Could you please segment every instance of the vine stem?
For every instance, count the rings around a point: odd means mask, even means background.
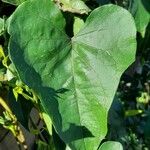
[[[24,146],[22,147],[26,150],[28,149],[28,147],[25,142],[25,138],[23,133],[20,127],[16,117],[13,113],[10,108],[2,97],[0,97],[0,104],[5,110],[9,115],[12,121],[12,124],[11,124],[13,127],[13,129],[11,129],[8,127],[4,125],[5,128],[11,130],[11,131],[16,139],[17,141],[17,145],[19,142],[19,144]]]
[[[13,114],[10,108],[9,107],[3,99],[4,98],[0,97],[0,105],[13,117],[11,118],[15,117],[11,114]]]

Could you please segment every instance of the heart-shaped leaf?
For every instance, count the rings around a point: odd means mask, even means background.
[[[12,16],[8,29],[11,36],[9,48],[11,58],[22,80],[39,95],[42,105],[46,113],[50,115],[56,130],[61,138],[74,150],[96,150],[98,147],[101,140],[105,137],[107,130],[107,114],[113,99],[121,75],[128,66],[133,62],[135,53],[136,44],[135,40],[136,32],[135,25],[130,13],[122,8],[114,5],[103,6],[93,11],[80,31],[71,40],[66,34],[64,30],[65,26],[65,21],[59,9],[49,0],[29,0],[18,7]]]

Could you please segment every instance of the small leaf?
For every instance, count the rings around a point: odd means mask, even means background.
[[[4,19],[0,18],[0,36],[3,34],[4,30]]]
[[[143,110],[127,110],[126,112],[125,110],[125,115],[126,117],[133,116],[143,113]]]
[[[0,117],[0,124],[3,125],[5,124],[5,120],[1,115]]]
[[[137,102],[145,104],[148,104],[150,99],[150,97],[148,93],[146,92],[142,92],[140,97],[138,97],[136,98]]]
[[[17,87],[13,88],[13,93],[14,95],[16,100],[18,100],[18,95],[23,93],[23,89],[20,87]]]
[[[108,142],[104,142],[100,147],[99,150],[123,150],[122,144],[118,142],[110,141],[106,141]]]
[[[42,112],[42,115],[45,122],[50,135],[52,135],[52,122],[50,116],[44,112]]]
[[[0,44],[0,59],[6,58],[5,57],[5,56],[2,46]]]
[[[10,64],[7,69],[6,74],[6,76],[8,81],[12,80],[15,76],[13,73],[15,73],[11,71],[14,71],[14,67],[13,64]]]
[[[74,13],[84,14],[88,14],[90,11],[90,10],[82,0],[54,0],[59,6],[63,11],[68,11]]]
[[[0,82],[3,81],[1,82],[6,81],[7,81],[7,78],[5,72],[6,72],[4,68],[2,69],[0,69]],[[1,85],[0,84],[0,86],[1,86]]]
[[[74,31],[74,35],[75,35],[79,32],[81,28],[84,24],[84,23],[83,19],[81,19],[78,17],[74,17],[74,26],[73,27]]]

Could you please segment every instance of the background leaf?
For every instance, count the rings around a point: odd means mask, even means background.
[[[77,17],[74,17],[74,22],[73,27],[74,25],[73,29],[74,35],[78,33],[81,28],[84,24],[84,22],[81,18]]]
[[[4,19],[0,18],[0,35],[3,33],[4,29]]]
[[[22,96],[19,96],[19,98],[17,102],[15,98],[16,97],[14,97],[12,92],[9,92],[8,96],[7,100],[8,98],[8,103],[11,108],[13,112],[16,116],[19,122],[28,130],[29,130],[28,124],[28,120],[30,115],[31,109],[34,107],[31,101],[29,100],[24,99]]]
[[[88,14],[88,13],[90,10],[82,0],[55,0],[57,4],[59,4],[63,11],[67,11],[75,13],[84,14]]]
[[[134,22],[130,14],[125,10],[118,6],[110,5],[101,7],[93,11],[88,18],[85,24],[76,36],[71,39],[64,33],[65,23],[64,19],[58,8],[50,0],[45,0],[39,5],[40,0],[31,0],[33,1],[28,1],[19,6],[12,16],[8,30],[11,36],[9,48],[11,58],[22,80],[39,95],[43,107],[45,111],[51,118],[55,128],[59,135],[72,149],[93,150],[97,149],[101,140],[105,137],[107,130],[107,115],[121,75],[128,66],[134,59],[136,44],[135,40],[136,32]]]
[[[50,145],[47,144],[39,140],[37,143],[37,150],[55,150],[55,148]]]
[[[100,147],[99,150],[123,150],[123,148],[121,144],[122,143],[117,142],[109,141],[108,142],[104,142]]]
[[[150,20],[150,1],[148,0],[132,0],[131,2],[131,6],[130,8],[131,12],[133,15],[134,16],[137,29],[137,31],[141,33],[142,37],[144,37],[147,25],[149,24]]]

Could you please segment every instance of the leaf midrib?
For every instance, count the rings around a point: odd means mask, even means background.
[[[71,71],[73,79],[73,87],[75,91],[74,94],[75,92],[74,96],[76,100],[77,109],[79,116],[79,123],[81,127],[82,135],[83,138],[82,138],[84,145],[85,150],[86,150],[86,144],[84,139],[82,126],[80,114],[80,111],[78,103],[78,99],[77,96],[78,98],[77,94],[75,80],[74,74],[75,74],[74,70],[75,70],[74,66],[74,62],[73,59],[74,61],[73,53],[74,51],[72,47],[71,52]],[[73,45],[72,46],[73,48]]]

